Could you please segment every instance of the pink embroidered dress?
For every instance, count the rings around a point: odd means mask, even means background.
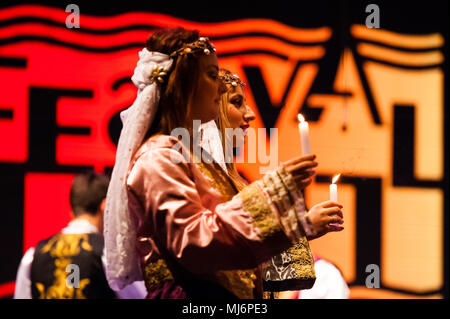
[[[262,296],[261,275],[256,268],[264,261],[299,243],[310,253],[304,230],[308,226],[305,221],[303,197],[296,187],[291,175],[282,167],[265,175],[262,179],[251,184],[238,193],[231,180],[218,164],[201,162],[197,159],[175,138],[165,135],[157,135],[150,138],[138,149],[130,165],[127,180],[127,187],[130,211],[139,221],[136,243],[144,278],[150,298],[257,298]],[[296,269],[300,273],[314,273],[312,255],[308,252]]]

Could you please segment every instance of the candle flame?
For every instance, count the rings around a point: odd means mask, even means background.
[[[340,173],[336,175],[335,175],[332,180],[332,184],[335,184],[339,179],[341,175]]]
[[[297,117],[298,117],[298,119],[301,123],[305,122],[305,120],[303,116],[301,116],[303,115],[299,113]]]

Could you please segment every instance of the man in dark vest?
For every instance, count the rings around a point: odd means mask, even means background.
[[[103,220],[105,201],[109,180],[105,175],[93,173],[78,174],[74,179],[70,193],[70,203],[74,218],[62,231],[38,243],[35,248],[30,248],[23,257],[18,271],[14,298],[53,299],[94,299],[98,298],[107,299],[118,297],[123,298],[145,298],[146,292],[143,283],[138,282],[127,287],[122,291],[117,293],[110,289],[104,271],[105,258],[103,252],[104,248],[103,233]]]

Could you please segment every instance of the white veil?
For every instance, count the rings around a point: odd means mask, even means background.
[[[156,113],[160,97],[160,90],[158,84],[158,71],[161,76],[171,68],[173,60],[168,55],[157,52],[150,52],[145,48],[138,53],[140,57],[131,80],[139,88],[135,102],[128,109],[120,114],[123,125],[118,144],[115,164],[108,189],[105,208],[104,226],[106,268],[107,279],[112,289],[119,290],[135,281],[143,279],[135,246],[137,227],[137,219],[131,215],[128,206],[126,179],[130,163],[134,154],[141,144],[145,135],[153,120]]]

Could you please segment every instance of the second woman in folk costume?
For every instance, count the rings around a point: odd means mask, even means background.
[[[218,164],[196,158],[187,145],[195,138],[183,142],[170,135],[173,129],[180,128],[193,135],[193,119],[205,123],[218,117],[220,96],[226,89],[218,76],[217,58],[214,48],[207,38],[200,37],[196,31],[189,31],[179,28],[155,32],[147,41],[146,48],[140,52],[140,58],[132,79],[139,89],[137,97],[132,106],[121,114],[123,126],[117,149],[116,160],[107,197],[105,223],[105,238],[108,280],[113,289],[119,289],[134,281],[144,278],[150,298],[255,298],[254,281],[256,277],[252,270],[242,271],[237,269],[251,269],[297,242],[312,227],[306,223],[303,210],[299,209],[300,191],[310,182],[308,170],[318,164],[311,158],[296,158],[243,189],[237,195],[232,196],[234,186]],[[335,218],[334,223],[339,222],[340,218]]]
[[[287,250],[263,263],[262,267],[262,275],[265,294],[271,292],[306,289],[311,288],[314,282],[315,276],[312,266],[313,260],[307,243],[304,238]],[[255,119],[255,115],[249,106],[247,105],[243,88],[245,85],[236,74],[224,69],[220,69],[219,75],[223,80],[227,87],[227,91],[222,96],[220,106],[220,115],[216,123],[222,139],[222,146],[223,150],[230,149],[239,145],[243,146],[245,133],[234,135],[231,131],[240,128],[245,131],[249,127],[249,123]],[[317,224],[319,218],[324,221],[327,219],[322,219],[323,215],[328,216],[338,214],[342,215],[340,210],[342,206],[334,202],[326,201],[312,207],[310,211],[306,214],[306,218],[312,220],[316,229],[320,227]],[[225,155],[224,158],[226,170],[239,191],[248,185],[239,175],[232,160],[232,156],[225,161]],[[207,140],[214,140],[211,133],[205,136],[204,147],[213,154],[217,153],[211,147]],[[202,127],[213,130],[215,125],[208,123]],[[340,231],[344,227],[331,227],[328,231]],[[309,240],[316,238],[322,234],[314,236],[307,236]],[[223,159],[219,156],[215,156],[218,162]]]

